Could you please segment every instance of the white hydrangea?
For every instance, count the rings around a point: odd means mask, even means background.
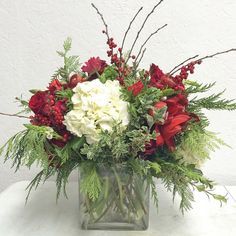
[[[127,126],[129,122],[128,107],[128,103],[124,101],[120,98],[121,94],[119,82],[117,81],[112,81],[108,80],[105,84],[101,83],[97,78],[96,80],[80,83],[73,89],[74,93],[72,100],[73,106],[73,110],[67,113],[65,117],[64,123],[69,131],[74,134],[80,137],[83,135],[86,137],[86,141],[90,144],[98,141],[101,130],[106,130],[111,131],[113,126],[114,122],[120,122],[123,127]]]

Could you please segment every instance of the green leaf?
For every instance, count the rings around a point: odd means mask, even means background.
[[[72,42],[72,40],[69,36],[64,42],[63,47],[65,51],[66,54],[71,48]]]

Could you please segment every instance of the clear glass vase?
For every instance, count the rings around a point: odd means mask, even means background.
[[[79,202],[80,206],[80,217],[82,229],[115,230],[145,230],[148,228],[149,218],[149,203],[150,187],[146,180],[141,176],[129,173],[126,167],[121,165],[109,166],[104,166],[100,165],[97,168],[97,173],[102,185],[102,189],[99,194],[98,198],[94,201],[89,198],[89,196],[80,190],[80,198]],[[86,174],[82,169],[80,172],[80,182],[82,181]]]

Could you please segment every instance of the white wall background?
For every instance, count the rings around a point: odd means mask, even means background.
[[[68,36],[73,37],[73,52],[80,55],[82,62],[94,55],[105,58],[106,52],[105,38],[101,33],[103,27],[98,17],[90,5],[90,0],[60,0],[56,1],[50,0],[23,0],[19,1],[13,0],[0,0],[0,111],[11,113],[18,111],[18,106],[14,102],[14,97],[22,95],[26,98],[31,95],[26,91],[32,88],[45,88],[53,72],[61,63],[60,58],[56,55],[55,51],[61,48],[63,40]],[[147,52],[142,65],[147,67],[152,62],[159,64],[164,70],[168,71],[175,65],[185,59],[198,53],[204,55],[234,47],[236,47],[236,0],[223,0],[219,1],[211,0],[192,1],[186,0],[166,0],[155,14],[151,18],[142,34],[141,41],[158,27],[165,23],[169,24],[168,28],[164,30],[149,43]],[[206,175],[216,179],[221,184],[236,185],[236,112],[210,112],[211,124],[211,130],[219,132],[221,137],[232,146],[232,150],[224,148],[216,153],[212,153],[212,160],[207,163],[204,168]],[[119,43],[131,18],[140,6],[145,6],[144,10],[134,25],[127,40],[126,48],[128,49],[145,15],[158,0],[94,0],[94,2],[104,14],[104,16],[109,24],[113,36]],[[218,84],[215,91],[227,88],[226,95],[230,98],[236,98],[236,52],[207,61],[197,69],[195,75],[191,78],[209,83],[216,80]],[[0,191],[12,183],[20,180],[31,179],[33,175],[37,173],[37,168],[30,170],[23,169],[15,175],[9,163],[4,164],[0,159]],[[22,124],[26,121],[16,118],[0,117],[0,146],[16,132],[22,129]]]

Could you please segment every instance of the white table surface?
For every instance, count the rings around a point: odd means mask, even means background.
[[[57,205],[55,199],[55,184],[49,181],[39,188],[36,192],[32,192],[31,197],[27,205],[25,205],[25,199],[26,193],[24,190],[28,183],[24,181],[12,185],[0,194],[0,236],[80,236],[105,236],[109,235],[120,236],[137,236],[141,235],[146,236],[200,236],[236,236],[236,187],[232,186],[217,186],[217,192],[223,194],[228,194],[228,204],[221,207],[219,203],[213,200],[209,201],[207,197],[203,194],[195,193],[195,197],[196,201],[193,205],[194,209],[186,213],[184,217],[178,210],[178,204],[173,205],[170,194],[165,192],[164,188],[159,185],[159,198],[160,205],[158,215],[153,204],[150,209],[150,223],[148,231],[89,231],[81,230],[79,226],[78,195],[78,188],[77,183],[73,182],[68,185],[69,201],[61,197]]]

